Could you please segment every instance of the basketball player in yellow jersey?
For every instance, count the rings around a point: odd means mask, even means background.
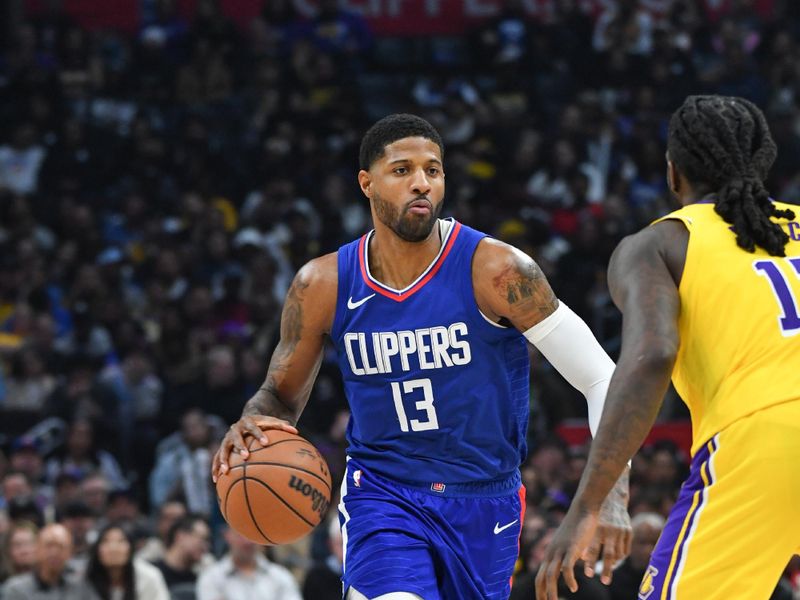
[[[585,570],[591,571],[595,550],[585,550],[596,526],[598,507],[653,424],[670,378],[691,411],[694,438],[692,468],[655,549],[638,594],[640,600],[768,600],[789,558],[800,550],[800,223],[790,206],[770,199],[763,183],[777,153],[762,112],[746,99],[717,96],[691,96],[670,120],[667,158],[669,187],[684,207],[621,242],[609,265],[609,288],[624,317],[622,352],[610,385],[603,414],[576,497],[549,549],[536,581],[537,600],[555,600],[559,573],[572,590],[578,589],[572,568],[583,557]]]

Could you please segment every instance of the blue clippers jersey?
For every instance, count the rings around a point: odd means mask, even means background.
[[[367,251],[372,232],[338,249],[338,292],[336,313],[331,335],[336,348],[352,415],[347,429],[348,454],[369,469],[400,481],[455,483],[496,480],[513,474],[526,454],[526,434],[529,406],[529,360],[525,339],[516,329],[500,327],[484,317],[476,304],[472,283],[472,257],[483,234],[453,220],[438,256],[417,281],[404,290],[394,290],[374,280],[369,273]]]

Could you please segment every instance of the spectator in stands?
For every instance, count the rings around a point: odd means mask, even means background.
[[[57,384],[53,375],[47,372],[45,363],[42,356],[34,348],[24,348],[14,358],[10,375],[6,383],[4,407],[10,410],[30,412],[41,415],[47,398],[52,392]]]
[[[329,554],[324,562],[314,565],[307,573],[302,587],[303,600],[341,600],[341,578],[343,567],[343,541],[338,516],[334,516],[328,520],[327,535],[327,545]]]
[[[58,473],[55,479],[54,488],[53,508],[58,512],[63,509],[66,505],[80,498],[81,485],[84,475],[82,471],[70,468],[68,468]]]
[[[164,558],[154,563],[162,573],[171,593],[182,590],[194,590],[198,575],[203,560],[210,547],[210,530],[204,518],[190,514],[175,522],[169,530],[167,536]]]
[[[86,600],[90,591],[85,583],[73,573],[68,571],[67,564],[72,555],[72,542],[70,533],[62,524],[52,524],[43,528],[39,534],[36,553],[36,566],[31,572],[13,577],[6,582],[3,594],[3,600],[51,600],[55,598],[62,600]]]
[[[134,488],[120,488],[111,491],[109,494],[108,505],[105,513],[105,517],[109,523],[123,524],[130,529],[132,533],[138,533],[147,529],[147,525],[145,517],[141,513],[139,501],[139,496]]]
[[[86,505],[92,510],[95,516],[99,517],[103,515],[107,507],[109,494],[113,489],[110,482],[103,473],[99,471],[95,471],[86,476],[81,484],[81,496]]]
[[[24,122],[17,125],[14,131],[11,143],[0,145],[0,190],[6,189],[16,194],[31,194],[37,191],[39,172],[48,151],[37,141],[37,133],[32,123]]]
[[[681,465],[686,463],[680,459],[678,447],[673,443],[665,440],[658,442],[652,447],[650,463],[648,474],[650,484],[654,486],[662,486],[666,488],[673,488],[678,487],[677,483],[682,480],[683,476]]]
[[[660,535],[665,523],[664,517],[655,513],[639,513],[632,520],[633,538],[632,542],[631,553],[613,572],[613,578],[609,588],[612,600],[629,600],[636,597],[643,577],[649,563],[651,553]]]
[[[166,549],[166,542],[168,533],[173,525],[187,515],[186,505],[182,501],[174,500],[170,500],[159,506],[155,529],[156,535],[147,539],[137,553],[138,558],[154,563],[163,559]]]
[[[113,417],[119,437],[112,449],[116,449],[127,469],[136,468],[152,469],[153,451],[159,440],[159,426],[158,421],[162,410],[163,384],[156,372],[153,361],[144,348],[142,342],[134,340],[135,347],[127,349],[120,364],[107,366],[100,375],[99,382],[101,393],[105,394],[109,411],[113,411]],[[125,487],[126,483],[121,477],[111,477],[106,473],[114,487]]]
[[[20,497],[30,497],[34,493],[28,475],[21,471],[10,470],[4,474],[0,484],[0,504],[4,507],[8,505],[13,499]]]
[[[48,513],[48,518],[52,511],[52,507],[48,506],[41,508],[37,503],[32,496],[17,496],[10,500],[6,508],[8,519],[13,522],[20,521],[28,521],[33,523],[38,527],[42,527],[45,523],[45,513]]]
[[[45,464],[45,476],[48,481],[54,483],[60,474],[70,470],[75,473],[89,474],[96,471],[102,474],[113,488],[125,487],[127,483],[118,463],[112,454],[97,447],[94,432],[94,426],[90,420],[85,418],[78,418],[71,423],[67,431],[65,443]]]
[[[83,355],[99,362],[105,360],[113,350],[113,342],[109,331],[101,324],[97,320],[93,312],[93,307],[83,298],[79,298],[73,304],[71,309],[73,326],[71,331],[57,340],[55,344],[55,350],[63,356],[78,355]],[[91,228],[94,224],[86,224]],[[78,215],[82,214],[79,210]]]
[[[70,559],[70,564],[77,572],[84,569],[89,556],[89,550],[91,538],[99,518],[97,513],[85,502],[79,499],[65,505],[57,515],[58,521],[70,532],[72,539],[72,555]]]
[[[2,553],[0,557],[0,583],[4,582],[11,577],[32,571],[35,565],[38,530],[35,524],[28,521],[19,521],[11,524],[11,525],[3,540]]]
[[[533,31],[533,26],[526,14],[524,3],[520,0],[509,0],[502,4],[502,8],[499,14],[481,26],[475,34],[473,49],[475,53],[474,60],[479,63],[483,61],[485,67],[492,68],[499,64],[507,63],[522,64],[526,60]]]
[[[596,51],[622,51],[626,53],[641,55],[646,55],[651,52],[654,23],[652,15],[640,4],[639,0],[618,0],[610,4],[597,21],[594,33],[593,44]]]
[[[325,52],[330,53],[336,58],[354,61],[358,58],[364,57],[371,47],[373,42],[371,31],[362,16],[344,9],[340,0],[320,0],[318,13],[310,25],[311,36],[315,45]],[[351,66],[357,64],[351,61]]]
[[[91,600],[169,600],[169,593],[161,571],[153,565],[134,558],[132,538],[125,528],[116,524],[111,524],[101,530],[91,548],[85,578],[92,591]]]
[[[209,449],[212,442],[211,429],[204,412],[198,409],[191,409],[182,418],[180,436],[172,446],[163,449],[150,476],[150,501],[152,507],[158,508],[168,499],[179,497],[185,501],[190,512],[209,515],[215,501],[209,477],[211,453]]]
[[[229,528],[225,528],[223,535],[228,547],[228,553],[217,562],[203,569],[197,582],[196,592],[197,600],[248,600],[262,595],[273,600],[302,600],[295,579],[287,569],[268,560],[263,553],[263,548]],[[321,595],[314,600],[323,600]]]
[[[25,435],[17,438],[12,444],[9,459],[9,473],[24,474],[30,488],[30,494],[35,500],[39,506],[43,508],[51,502],[53,497],[53,488],[44,482],[44,463],[40,446],[40,441],[31,436]],[[18,485],[23,482],[17,481]]]

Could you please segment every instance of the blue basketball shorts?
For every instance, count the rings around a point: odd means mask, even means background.
[[[427,600],[505,600],[510,596],[512,574],[519,550],[519,538],[524,517],[525,493],[518,473],[504,481],[478,484],[443,484],[435,482],[421,486],[396,483],[370,472],[353,460],[349,460],[342,484],[339,514],[344,546],[343,593],[352,587],[369,598],[393,592],[411,592]]]

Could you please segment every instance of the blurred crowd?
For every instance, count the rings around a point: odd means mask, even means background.
[[[460,36],[377,36],[360,15],[323,0],[315,17],[300,16],[289,0],[266,0],[259,16],[241,28],[225,17],[217,0],[197,0],[193,14],[185,15],[173,0],[142,0],[141,22],[135,34],[80,27],[52,0],[35,13],[6,9],[0,31],[0,570],[3,600],[40,597],[59,589],[61,598],[133,598],[127,591],[135,580],[138,598],[220,600],[256,597],[251,590],[274,590],[270,598],[320,600],[340,597],[341,542],[334,515],[301,543],[264,551],[224,527],[209,476],[210,459],[221,436],[262,381],[277,336],[282,299],[297,268],[368,229],[370,212],[355,180],[359,139],[371,122],[391,112],[414,112],[429,119],[443,133],[447,179],[445,213],[522,248],[539,262],[560,298],[584,318],[613,357],[619,350],[620,319],[605,286],[606,261],[618,241],[672,208],[665,180],[665,135],[668,116],[690,92],[747,96],[765,110],[780,152],[767,188],[783,201],[800,203],[800,3],[789,1],[620,0],[551,2],[551,9],[533,19],[521,1],[503,1],[500,13]],[[574,491],[586,458],[586,446],[568,444],[555,434],[557,425],[585,417],[585,402],[540,357],[533,356],[529,457],[522,469],[528,497],[514,597],[532,597],[532,575]],[[610,590],[588,580],[573,598],[634,599],[649,555],[685,474],[688,458],[679,446],[664,439],[643,449],[634,460],[631,484],[635,550],[617,570]],[[299,428],[327,457],[335,480],[343,474],[347,410],[334,357],[328,355]],[[800,598],[800,564],[790,564],[772,599]],[[686,419],[680,402],[670,393],[660,418]]]

